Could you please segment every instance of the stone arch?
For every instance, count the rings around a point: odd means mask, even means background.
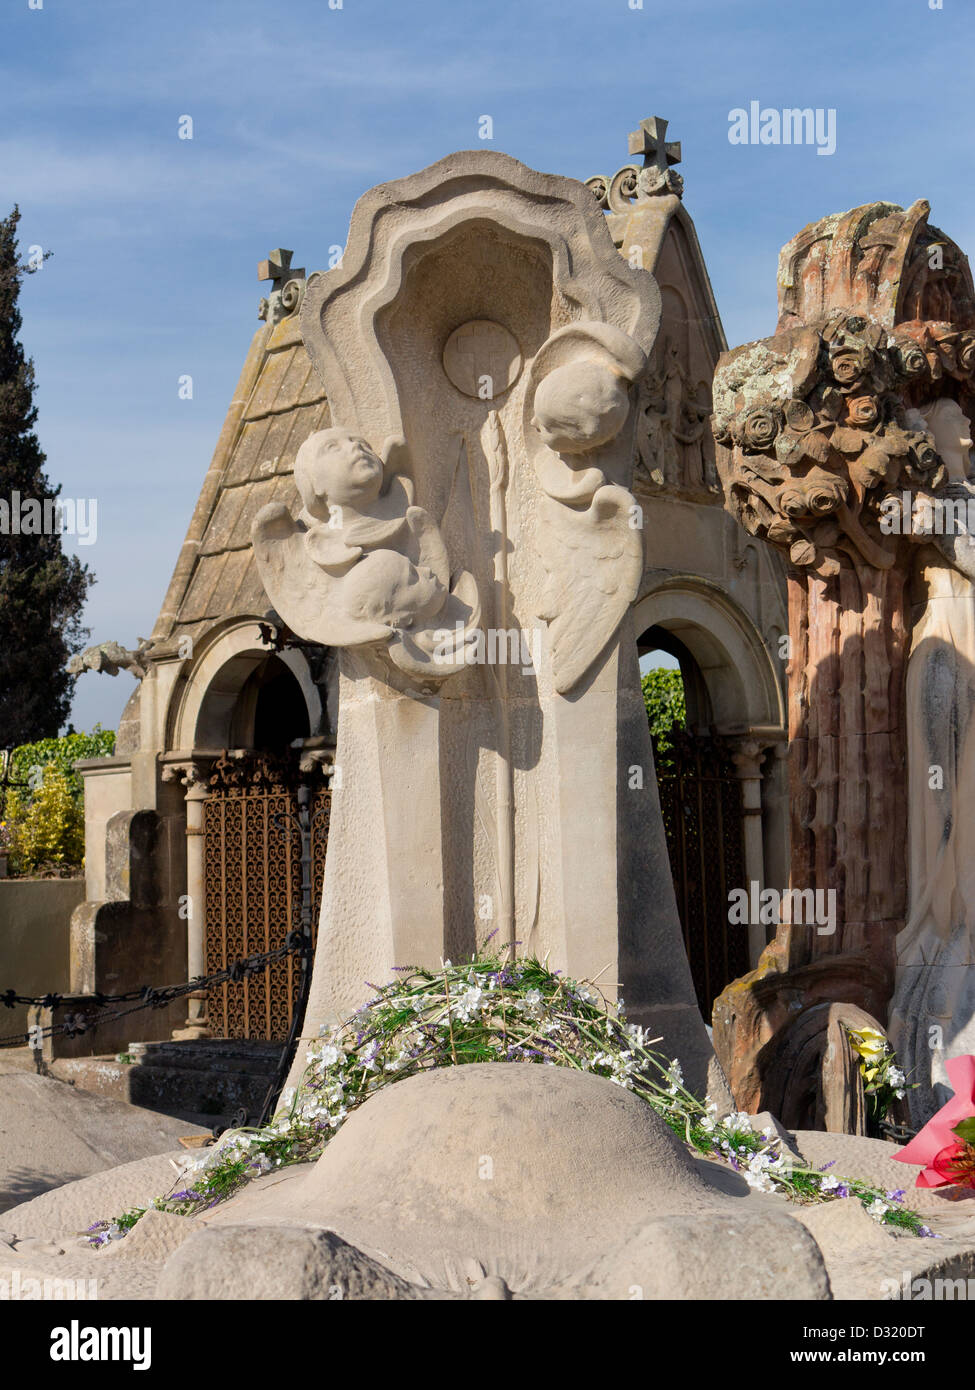
[[[655,586],[634,605],[633,613],[638,640],[652,631],[652,643],[674,654],[681,666],[690,723],[732,739],[736,752],[734,761],[742,786],[744,857],[747,880],[784,889],[788,881],[788,813],[786,705],[781,680],[766,642],[752,620],[719,586],[698,576],[675,574]],[[766,928],[756,923],[749,928],[748,955],[753,968],[766,944]]]
[[[242,621],[221,632],[198,655],[173,703],[169,744],[174,749],[210,748],[252,746],[255,709],[251,697],[254,676],[272,655],[262,640],[257,621]],[[315,684],[307,659],[300,650],[289,649],[273,654],[274,658],[296,681],[305,702],[309,731],[315,733],[320,726],[323,710],[319,687]]]
[[[634,605],[633,616],[638,637],[651,628],[662,628],[673,636],[693,658],[706,690],[712,723],[722,732],[737,734],[753,730],[785,737],[785,703],[782,689],[767,648],[754,624],[720,587],[696,576],[674,575],[659,584]]]

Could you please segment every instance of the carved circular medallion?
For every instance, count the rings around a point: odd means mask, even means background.
[[[480,319],[462,324],[452,332],[445,345],[443,353],[443,367],[448,378],[457,389],[469,396],[489,401],[501,395],[513,385],[521,371],[522,359],[518,342],[506,328],[496,322]]]

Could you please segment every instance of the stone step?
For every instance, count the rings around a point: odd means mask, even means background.
[[[124,1054],[56,1059],[47,1066],[48,1074],[89,1092],[210,1126],[228,1122],[239,1110],[246,1110],[250,1124],[256,1122],[281,1056],[282,1044],[232,1040],[196,1039],[190,1041],[130,1044]],[[26,1070],[35,1070],[34,1056],[27,1048],[6,1050],[2,1056],[6,1064]]]

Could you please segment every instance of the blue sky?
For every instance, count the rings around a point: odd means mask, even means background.
[[[644,116],[661,115],[683,147],[686,204],[696,222],[730,344],[766,335],[774,327],[776,258],[780,246],[810,220],[872,200],[931,200],[933,221],[966,248],[975,245],[970,82],[975,20],[973,0],[824,0],[801,4],[779,0],[623,0],[343,0],[339,10],[322,0],[43,0],[5,1],[0,22],[0,210],[20,203],[22,245],[53,249],[54,257],[23,289],[24,341],[38,372],[39,437],[65,496],[98,499],[98,542],[78,549],[98,576],[85,616],[94,640],[133,641],[151,629],[257,319],[256,263],[275,245],[293,247],[297,266],[323,267],[332,244],[343,244],[353,203],[366,188],[422,167],[454,149],[477,147],[479,116],[494,119],[494,145],[536,168],[583,178],[626,163],[626,135]],[[729,144],[729,111],[755,100],[767,107],[835,108],[838,148],[826,158],[810,147]],[[77,685],[75,727],[114,726],[133,683],[125,673],[116,679],[88,674]],[[193,117],[193,140],[178,139],[179,117]],[[193,376],[193,400],[177,397],[182,374]]]

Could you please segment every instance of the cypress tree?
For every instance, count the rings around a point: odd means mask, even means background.
[[[18,262],[17,228],[20,216],[17,206],[0,224],[0,746],[13,746],[56,734],[68,717],[76,678],[65,671],[67,659],[82,648],[87,632],[81,625],[81,611],[93,577],[77,557],[63,554],[59,529],[52,526],[47,534],[14,534],[16,526],[12,513],[25,499],[35,499],[48,517],[61,487],[52,487],[44,471],[46,459],[34,430],[37,418],[34,369],[19,340],[22,323],[18,302],[22,278],[38,267]]]

